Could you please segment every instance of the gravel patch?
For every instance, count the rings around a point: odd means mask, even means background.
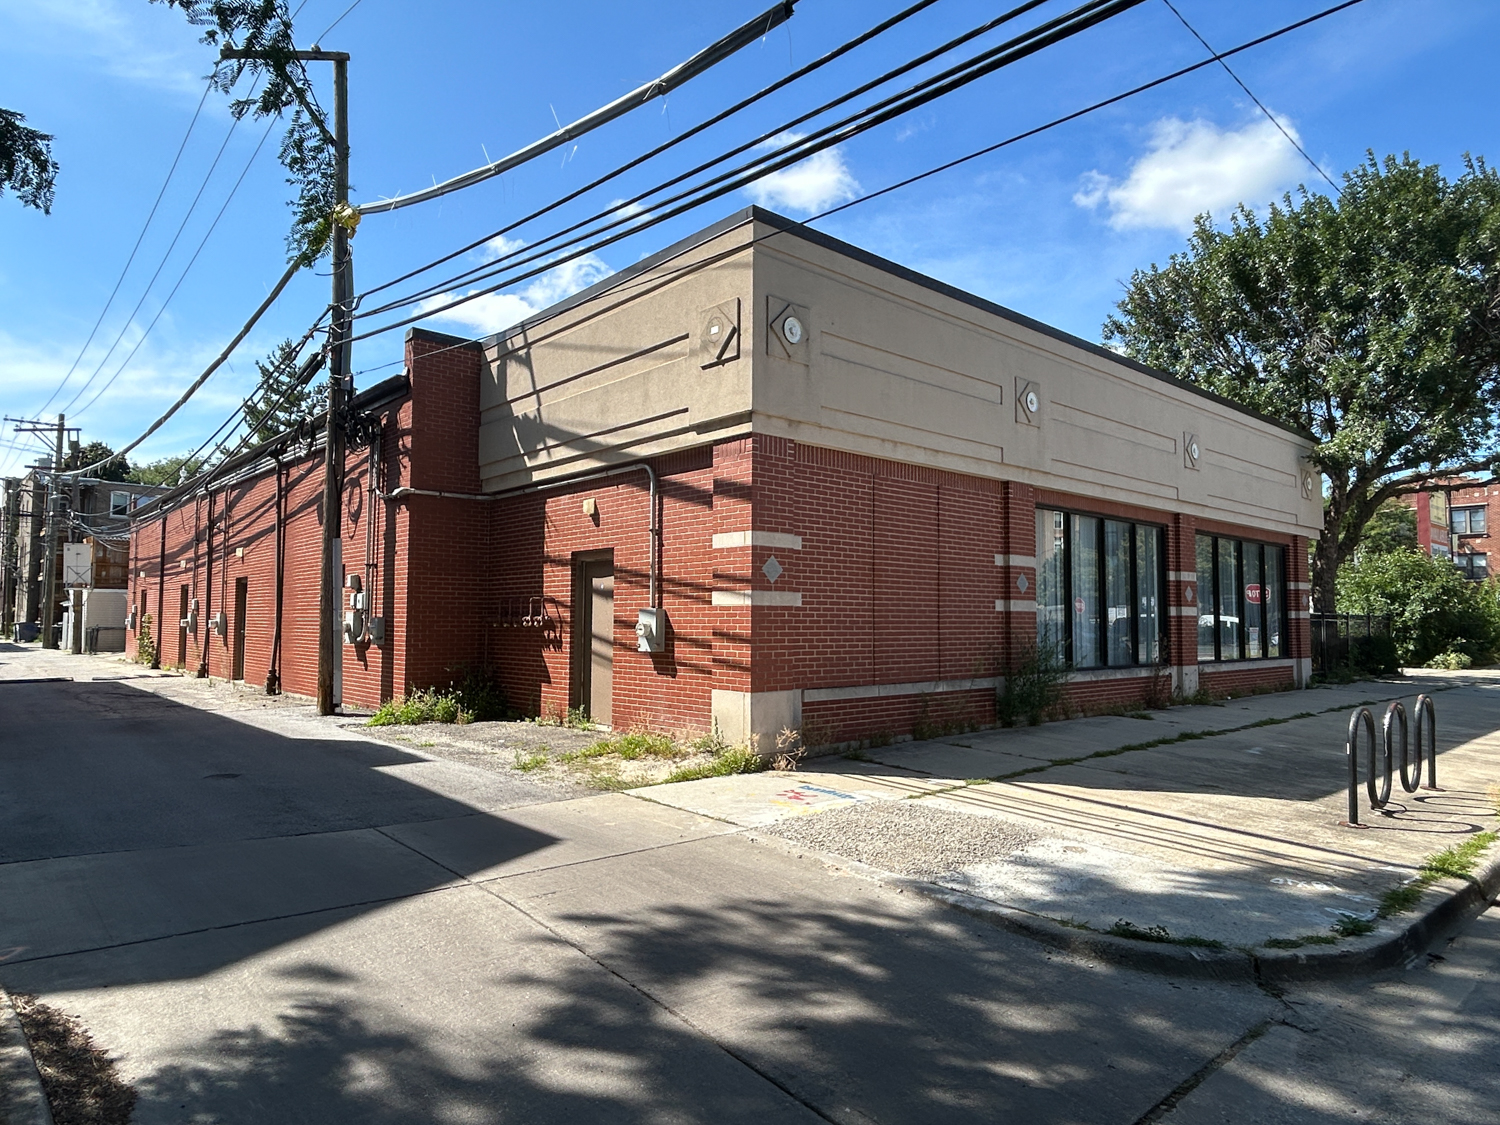
[[[828,852],[905,876],[933,879],[956,872],[969,865],[1003,858],[1036,839],[1033,834],[998,818],[954,811],[926,801],[880,800],[783,820],[762,831],[818,851]]]

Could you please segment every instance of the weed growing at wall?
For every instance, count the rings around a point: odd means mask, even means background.
[[[144,614],[141,619],[137,640],[137,662],[146,665],[154,665],[156,661],[156,645],[151,631],[152,618],[150,614]]]
[[[462,721],[463,712],[456,693],[440,693],[432,689],[420,689],[398,699],[392,699],[383,704],[367,722],[368,726],[415,725],[429,723],[456,723]]]
[[[1005,677],[997,694],[996,715],[1002,725],[1008,727],[1017,725],[1023,719],[1033,725],[1059,712],[1063,703],[1065,687],[1070,673],[1069,667],[1053,653],[1046,652],[1029,645]]]

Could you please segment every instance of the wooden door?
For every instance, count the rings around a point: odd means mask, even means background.
[[[612,671],[614,638],[613,585],[613,558],[596,558],[582,561],[575,570],[575,621],[573,633],[575,680],[574,701],[594,722],[610,725],[612,709]]]

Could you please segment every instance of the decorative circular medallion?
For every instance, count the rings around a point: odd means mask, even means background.
[[[804,327],[800,319],[794,316],[788,316],[782,321],[781,330],[783,335],[788,344],[795,345],[799,344],[804,336]]]

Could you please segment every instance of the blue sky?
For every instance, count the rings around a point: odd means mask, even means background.
[[[284,269],[289,190],[275,158],[281,130],[247,121],[232,129],[222,94],[210,93],[137,255],[83,360],[53,399],[110,296],[199,104],[213,56],[178,12],[139,0],[0,0],[0,104],[53,135],[61,173],[50,217],[0,198],[0,411],[18,417],[65,408],[88,439],[123,445],[160,414],[228,340]],[[819,223],[819,229],[1092,340],[1131,272],[1179,250],[1192,214],[1266,202],[1301,183],[1327,187],[1223,72],[1214,67]],[[415,190],[514,150],[654,77],[766,7],[770,0],[660,0],[650,5],[361,1],[320,43],[350,53],[353,198],[358,202]],[[1142,6],[730,199],[724,198],[510,291],[475,301],[428,326],[466,336],[488,333],[753,201],[801,218],[1200,59],[1204,52],[1160,0]],[[1500,158],[1491,87],[1500,11],[1494,0],[1369,0],[1355,8],[1234,59],[1251,88],[1334,179],[1373,152],[1412,154],[1458,175],[1464,152]],[[353,244],[359,290],[479,238],[708,116],[904,7],[904,0],[801,0],[792,21],[685,88],[521,169],[435,202],[365,219]],[[942,0],[896,30],[513,237],[529,241],[760,133],[1002,10],[1003,4]],[[199,396],[138,452],[141,460],[195,448],[254,386],[254,362],[284,337],[299,335],[327,302],[328,279],[304,272]],[[1175,0],[1209,42],[1224,49],[1325,7],[1330,0]],[[400,332],[358,343],[354,366],[362,387],[398,370]],[[296,22],[307,45],[348,7],[350,0],[308,0]],[[0,439],[0,472],[12,472],[40,449],[6,432]],[[945,63],[999,41],[994,32]],[[313,71],[327,98],[328,66]],[[477,265],[492,248],[456,264]]]

